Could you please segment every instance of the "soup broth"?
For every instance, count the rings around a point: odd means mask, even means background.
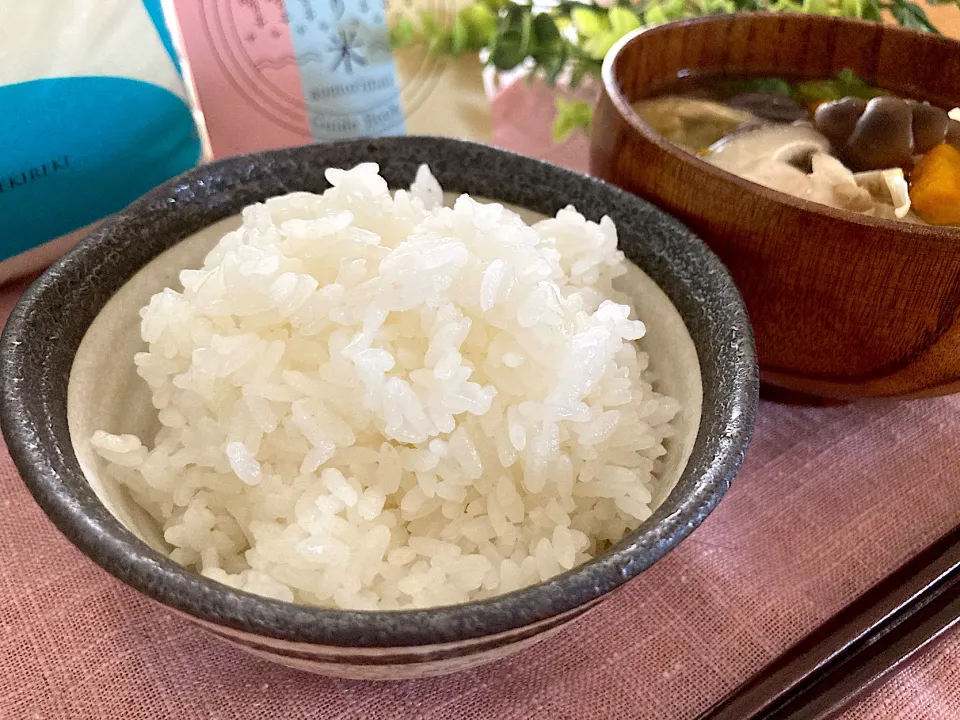
[[[683,149],[724,170],[766,187],[836,208],[900,221],[960,226],[960,109],[947,110],[908,98],[899,97],[868,84],[848,69],[829,79],[807,80],[774,77],[696,76],[681,78],[655,95],[634,102],[634,110],[655,130]]]

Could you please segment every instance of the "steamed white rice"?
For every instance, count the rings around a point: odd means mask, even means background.
[[[150,387],[161,427],[149,449],[138,437],[97,432],[92,441],[111,473],[160,524],[175,560],[221,583],[282,600],[350,609],[391,609],[456,603],[488,597],[547,579],[591,558],[650,517],[664,443],[680,405],[652,389],[645,355],[635,344],[645,329],[610,283],[626,269],[612,220],[588,221],[571,207],[531,227],[507,209],[461,196],[452,208],[444,207],[442,189],[424,166],[410,192],[390,193],[375,163],[326,171],[333,188],[321,195],[294,193],[245,208],[242,228],[227,234],[208,255],[202,269],[181,272],[182,291],[164,289],[142,311],[142,338],[150,348],[136,356],[137,370]]]

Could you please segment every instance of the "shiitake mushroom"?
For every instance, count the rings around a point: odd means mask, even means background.
[[[815,113],[814,122],[816,129],[829,138],[840,158],[855,171],[870,171],[896,167],[910,168],[916,155],[923,154],[945,141],[952,142],[955,135],[960,142],[960,127],[956,127],[943,110],[925,103],[892,97],[878,97],[867,102],[857,98],[847,97],[840,100],[822,104]]]

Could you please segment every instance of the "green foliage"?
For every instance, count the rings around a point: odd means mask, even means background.
[[[588,135],[592,122],[594,110],[589,103],[574,101],[569,101],[558,97],[556,106],[557,110],[552,130],[554,142],[560,142],[567,138],[573,131],[579,129]]]
[[[423,11],[417,20],[401,19],[390,29],[391,44],[396,50],[419,44],[426,46],[431,55],[457,57],[467,53],[484,53],[487,63],[504,72],[523,66],[529,68],[531,80],[539,78],[552,85],[564,78],[573,88],[587,78],[599,76],[604,57],[621,38],[643,27],[697,16],[747,11],[794,12],[853,17],[880,22],[885,11],[906,28],[937,32],[921,5],[911,0],[639,0],[616,0],[610,8],[603,8],[588,0],[563,0],[548,10],[535,9],[532,0],[476,0],[450,17],[438,18],[433,12]],[[567,103],[560,107],[554,128],[555,136],[564,136],[574,129],[588,129],[593,111],[583,103]],[[877,93],[857,79],[837,77],[814,88],[815,83],[804,83],[803,96],[827,91],[830,98],[841,87],[854,90],[845,94],[869,97],[868,90]],[[784,92],[784,80],[763,79],[770,82],[763,91]],[[930,0],[935,4],[960,6],[960,0]]]
[[[891,2],[888,8],[895,19],[903,26],[910,29],[939,33],[930,20],[922,6],[912,2]]]
[[[401,18],[394,26],[390,28],[390,42],[392,47],[396,49],[402,49],[414,43],[417,38],[417,31],[412,22],[406,18]]]

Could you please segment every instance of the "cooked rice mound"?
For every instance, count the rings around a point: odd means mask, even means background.
[[[108,471],[161,526],[174,560],[226,585],[282,600],[336,608],[389,609],[443,605],[485,598],[546,580],[593,557],[650,517],[664,443],[680,404],[652,390],[646,355],[636,345],[645,328],[611,282],[627,270],[612,220],[588,221],[571,207],[530,227],[507,208],[461,196],[450,209],[434,176],[422,166],[412,189],[391,194],[375,163],[325,173],[333,188],[322,194],[294,193],[245,208],[242,228],[227,234],[207,256],[203,268],[181,272],[182,291],[164,289],[142,311],[142,337],[150,349],[135,356],[139,374],[149,385],[161,428],[149,448],[136,436],[97,432],[92,440]]]

